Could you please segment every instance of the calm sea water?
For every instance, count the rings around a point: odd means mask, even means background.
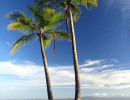
[[[85,97],[81,99],[84,100],[130,100],[130,97],[86,97],[88,98]]]
[[[84,97],[80,100],[130,100],[130,97]],[[14,99],[17,100],[48,100],[46,99]],[[53,99],[56,100],[75,100],[73,99]],[[15,100],[13,99],[0,99],[1,100]]]

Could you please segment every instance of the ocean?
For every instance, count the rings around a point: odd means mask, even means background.
[[[130,100],[130,97],[82,97],[81,100]],[[46,99],[0,99],[1,100],[48,100]],[[69,99],[53,99],[56,100],[75,100],[71,98],[67,98]]]

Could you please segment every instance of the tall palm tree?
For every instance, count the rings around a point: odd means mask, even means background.
[[[80,78],[78,64],[77,52],[76,48],[76,44],[75,35],[74,28],[73,17],[76,22],[78,20],[81,13],[81,9],[80,9],[79,5],[83,5],[84,6],[88,9],[90,9],[94,6],[92,5],[97,6],[97,0],[54,0],[57,1],[58,5],[57,4],[56,8],[63,8],[64,10],[66,21],[67,32],[70,29],[67,27],[70,27],[71,38],[72,40],[72,44],[73,60],[74,65],[75,79],[75,100],[81,100],[80,89]]]
[[[33,41],[35,40],[40,42],[40,44],[42,56],[44,66],[46,81],[47,86],[48,100],[53,100],[53,96],[51,88],[51,84],[49,74],[48,68],[47,61],[44,48],[45,49],[47,49],[50,45],[52,39],[54,42],[54,54],[55,52],[55,45],[56,47],[55,40],[57,39],[61,39],[63,40],[68,39],[68,40],[70,39],[70,35],[66,32],[61,30],[53,30],[64,21],[64,17],[63,13],[60,12],[56,13],[55,10],[53,10],[47,7],[45,8],[40,9],[40,10],[33,6],[29,6],[28,9],[32,13],[33,17],[32,20],[26,15],[22,12],[18,11],[12,12],[8,14],[7,13],[7,18],[11,19],[12,21],[8,26],[8,30],[17,30],[24,33],[25,35],[21,37],[17,40],[16,41],[13,45],[12,49],[11,50],[11,54],[13,54],[17,51],[24,45],[31,41]]]

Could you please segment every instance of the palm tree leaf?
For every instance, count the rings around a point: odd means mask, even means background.
[[[51,43],[51,39],[49,37],[45,36],[43,38],[43,44],[45,49],[49,48],[49,47]]]
[[[16,51],[17,51],[24,45],[30,42],[31,41],[36,40],[36,34],[32,33],[33,34],[26,35],[19,38],[12,46],[11,53],[9,54],[14,55],[12,54],[16,53]]]
[[[52,7],[50,6],[54,5],[55,2],[52,0],[34,0],[34,6],[38,9],[44,8],[47,7]]]
[[[16,12],[10,12],[10,13],[6,15],[6,18],[10,19],[14,21],[15,21],[19,18],[27,18],[27,17],[23,12],[19,11],[14,11]]]
[[[79,19],[81,12],[81,8],[77,6],[72,3],[71,4],[71,9],[74,14],[73,17],[74,17],[74,21],[77,21]]]
[[[27,10],[28,8],[29,12],[30,10],[32,14],[34,17],[35,22],[36,20],[36,26],[37,24],[38,28],[43,27],[45,21],[44,20],[43,16],[42,15],[42,11],[37,10],[34,6],[28,6]]]
[[[92,4],[97,7],[98,6],[97,1],[98,0],[88,0],[89,3]]]
[[[28,10],[31,11],[32,14],[35,18],[35,22],[36,20],[37,25],[39,28],[40,30],[41,26],[43,28],[49,24],[50,20],[55,14],[55,10],[48,8],[49,7],[43,8],[39,10],[33,6],[28,6]]]
[[[56,15],[55,12],[55,10],[53,9],[51,9],[47,7],[45,8],[43,8],[42,11],[42,15],[44,19],[44,20],[49,21],[50,21],[50,19]]]
[[[55,9],[58,9],[65,8],[66,1],[62,1],[64,2],[60,2],[56,5],[57,6],[53,8]]]
[[[34,6],[29,6],[28,5],[27,10],[29,10],[35,18],[36,20],[39,16],[39,12],[38,14],[37,8],[36,10]]]
[[[12,22],[12,23],[8,25],[8,30],[18,30],[25,33],[29,34],[34,31],[34,28],[30,27],[32,26],[27,25],[27,22],[26,24],[21,22]]]
[[[93,5],[97,7],[98,3],[97,5],[97,0],[74,0],[74,1],[76,4],[85,6],[87,9],[91,9]]]
[[[71,41],[71,35],[65,31],[60,30],[56,30],[58,31],[53,32],[55,37],[55,39],[66,40]],[[51,39],[53,39],[53,35],[52,32],[49,32],[48,35]]]
[[[34,22],[28,17],[23,13],[19,11],[14,12],[10,13],[6,16],[6,17],[13,20],[13,22],[12,23],[8,25],[8,30],[18,30],[25,33],[31,33],[35,30],[37,29],[37,28]]]
[[[53,16],[52,16],[47,24],[44,28],[44,30],[47,30],[45,31],[52,29],[53,29],[62,24],[65,20],[64,13],[60,12],[58,13],[57,13]]]

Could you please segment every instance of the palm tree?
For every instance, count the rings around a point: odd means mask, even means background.
[[[80,91],[80,78],[78,64],[77,52],[76,47],[75,33],[74,30],[73,18],[74,16],[74,20],[77,21],[81,13],[81,9],[80,9],[79,5],[83,5],[84,6],[88,9],[91,9],[93,5],[96,6],[97,6],[97,0],[54,0],[57,1],[58,5],[54,8],[63,8],[64,10],[66,21],[67,32],[69,30],[68,25],[70,28],[71,37],[72,41],[72,45],[73,59],[74,66],[75,78],[75,100],[81,100]]]
[[[40,44],[42,56],[44,66],[46,81],[47,86],[48,100],[53,100],[53,96],[51,88],[51,83],[50,81],[48,68],[47,61],[44,49],[47,49],[50,45],[52,39],[54,42],[54,55],[55,53],[55,45],[56,47],[55,40],[58,39],[64,40],[68,39],[68,40],[70,39],[70,35],[66,32],[61,30],[53,30],[64,21],[64,16],[62,12],[55,13],[55,10],[53,10],[47,7],[45,8],[40,9],[40,10],[33,6],[29,6],[28,9],[32,14],[35,17],[31,19],[22,12],[18,11],[12,12],[8,14],[7,13],[7,18],[11,19],[12,21],[8,26],[8,30],[17,30],[24,33],[25,35],[21,37],[14,43],[12,47],[11,52],[12,55],[17,51],[24,45],[32,41],[37,40],[35,41],[40,41]]]

